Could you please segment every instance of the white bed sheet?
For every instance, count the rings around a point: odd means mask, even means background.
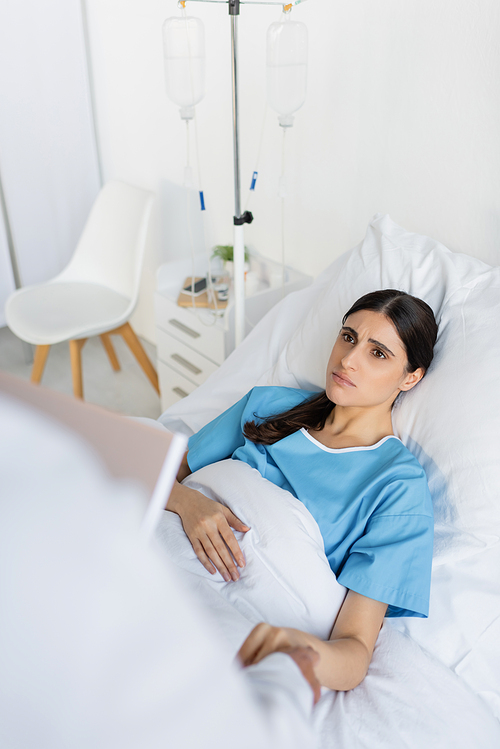
[[[500,725],[481,698],[470,689],[467,684],[441,662],[427,653],[410,638],[397,631],[386,623],[379,636],[368,675],[359,687],[346,693],[338,692],[324,695],[316,708],[315,719],[322,749],[423,749],[428,747],[443,749],[497,749],[500,741]]]

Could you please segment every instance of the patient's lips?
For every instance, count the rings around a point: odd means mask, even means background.
[[[345,375],[335,371],[331,373],[333,378],[337,383],[346,387],[356,387],[356,385]]]

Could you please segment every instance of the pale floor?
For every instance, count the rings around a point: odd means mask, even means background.
[[[161,413],[160,398],[121,337],[112,335],[112,340],[122,371],[114,372],[98,336],[88,340],[82,350],[82,362],[84,397],[86,401],[102,406],[116,412],[132,416],[144,416],[156,419]],[[0,369],[26,380],[30,379],[32,364],[28,359],[29,347],[17,338],[7,326],[0,329]],[[41,384],[56,391],[72,394],[72,382],[68,342],[51,346]],[[156,347],[141,339],[145,350],[156,369]]]

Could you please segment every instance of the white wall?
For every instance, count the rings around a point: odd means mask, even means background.
[[[3,301],[14,291],[15,287],[14,279],[11,264],[6,229],[2,213],[0,210],[0,328],[6,325]]]
[[[0,168],[6,204],[22,285],[40,283],[56,275],[67,263],[73,252],[100,184],[90,106],[80,0],[22,0],[2,0],[0,4]],[[0,273],[9,274],[0,281],[0,326],[4,323],[3,304],[12,287],[6,241],[3,234],[0,238]]]
[[[293,10],[293,17],[308,24],[310,45],[308,98],[288,137],[287,152],[290,190],[287,208],[287,261],[300,270],[314,275],[364,236],[366,225],[375,212],[389,213],[394,220],[409,229],[436,237],[453,250],[466,252],[492,263],[500,263],[500,5],[497,0],[351,0],[311,0]],[[185,143],[184,126],[175,107],[164,94],[161,30],[162,20],[177,13],[175,0],[87,0],[96,91],[98,124],[105,179],[118,177],[159,192],[150,242],[143,299],[135,324],[146,337],[153,337],[150,299],[156,264],[188,250],[182,189]],[[188,12],[204,19],[207,42],[207,94],[197,109],[200,147],[211,242],[231,242],[233,209],[230,80],[230,31],[227,6],[187,2]],[[243,6],[240,19],[240,70],[243,188],[249,184],[260,134],[265,98],[265,37],[268,24],[281,16],[277,7]],[[258,188],[252,207],[256,221],[247,230],[247,242],[274,259],[280,259],[280,203],[277,192],[281,158],[281,131],[272,112],[268,114]]]

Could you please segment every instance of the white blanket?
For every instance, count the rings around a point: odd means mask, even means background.
[[[252,529],[246,533],[234,532],[247,561],[239,581],[226,583],[220,574],[211,575],[201,564],[183,530],[180,517],[166,511],[158,530],[158,535],[172,560],[189,576],[189,585],[196,587],[196,596],[204,600],[212,611],[220,609],[221,615],[216,617],[227,638],[237,650],[254,624],[265,621],[277,626],[289,626],[308,631],[323,639],[328,639],[346,591],[336,580],[325,556],[323,542],[317,523],[303,504],[289,493],[263,478],[258,471],[243,462],[230,459],[204,467],[188,477],[185,484],[226,505]]]
[[[180,577],[208,607],[218,627],[235,654],[254,625],[260,621],[306,630],[323,639],[327,639],[346,593],[329,568],[318,526],[304,505],[290,494],[264,479],[256,470],[239,461],[227,460],[206,467],[189,476],[184,483],[225,504],[252,529],[245,534],[235,533],[247,561],[239,581],[226,583],[220,575],[208,573],[198,560],[183,530],[180,517],[166,511],[158,529],[158,540],[178,568]],[[346,693],[325,690],[314,714],[322,749],[418,749],[429,746],[445,749],[497,749],[500,744],[500,726],[486,706],[453,672],[386,620],[378,641],[368,675],[360,686]]]

